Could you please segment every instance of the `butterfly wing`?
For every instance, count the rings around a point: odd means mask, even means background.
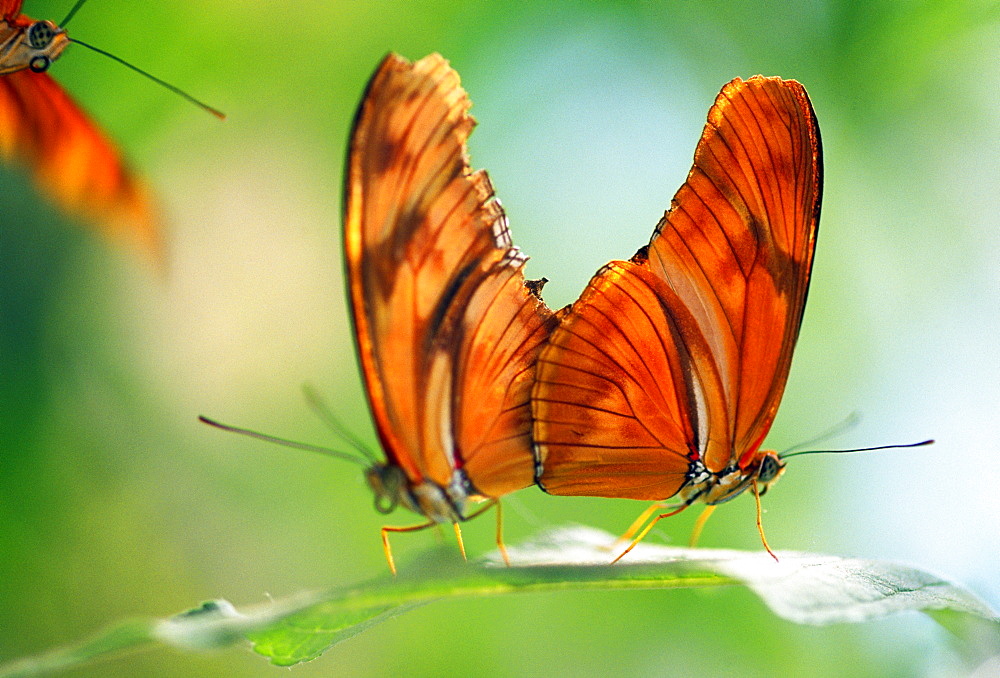
[[[717,412],[723,407],[717,396],[721,392],[706,342],[679,297],[642,262],[612,262],[595,275],[580,298],[565,315],[539,360],[533,396],[536,447],[541,471],[538,483],[551,494],[660,499],[673,495],[683,485],[691,451],[697,449],[698,429],[696,392],[715,399],[705,404]],[[700,378],[709,383],[693,383]]]
[[[738,79],[725,86],[713,106],[689,177],[676,196],[672,208],[658,227],[649,246],[650,269],[670,284],[691,311],[708,342],[720,375],[729,416],[727,422],[712,422],[711,437],[732,431],[732,447],[710,450],[705,463],[714,472],[737,460],[731,456],[756,452],[773,422],[785,384],[805,305],[819,219],[822,184],[822,162],[818,126],[806,92],[798,82],[757,76],[745,82]]]
[[[540,359],[534,395],[536,449],[541,467],[540,482],[551,493],[665,499],[683,486],[689,461],[698,458],[715,473],[757,450],[772,422],[785,384],[805,302],[818,224],[821,184],[821,149],[815,117],[804,89],[797,82],[758,77],[726,84],[710,111],[691,172],[656,229],[650,243],[630,262],[615,262],[598,273],[562,321]]]
[[[360,358],[376,427],[390,461],[403,469],[412,484],[428,480],[447,488],[456,469],[464,469],[480,493],[493,497],[532,484],[533,458],[530,442],[530,392],[535,358],[548,332],[550,314],[524,279],[521,269],[525,259],[511,244],[505,216],[485,172],[469,169],[465,142],[475,122],[468,113],[470,104],[456,74],[438,54],[412,63],[390,54],[373,76],[357,115],[351,140],[345,201],[345,250],[351,302]]]
[[[7,21],[10,21],[16,19],[20,13],[23,0],[0,0],[0,17]]]
[[[61,87],[47,74],[24,70],[0,76],[0,157],[9,162],[15,162],[28,167],[39,185],[65,210],[93,222],[114,241],[131,241],[157,256],[161,249],[159,230],[146,190],[126,168],[116,148]]]

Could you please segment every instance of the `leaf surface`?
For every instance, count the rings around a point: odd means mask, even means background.
[[[563,590],[663,589],[744,586],[756,594],[777,616],[801,624],[859,623],[904,611],[924,611],[950,631],[978,662],[1000,652],[1000,620],[995,612],[966,589],[917,568],[899,564],[808,553],[778,551],[779,563],[764,552],[680,548],[641,543],[621,563],[611,566],[613,535],[587,527],[557,528],[509,550],[513,566],[507,568],[496,553],[466,565],[450,548],[435,549],[402,566],[398,578],[385,574],[353,586],[304,593],[238,610],[227,601],[212,601],[168,619],[126,621],[85,642],[0,667],[0,677],[44,675],[153,643],[193,650],[221,647],[248,640],[256,651],[277,665],[287,666],[315,659],[333,646],[385,620],[432,601],[447,598]]]

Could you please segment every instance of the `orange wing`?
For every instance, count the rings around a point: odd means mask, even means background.
[[[512,247],[505,216],[484,171],[470,171],[465,144],[474,122],[467,112],[470,104],[457,75],[436,53],[412,64],[394,54],[388,56],[374,74],[358,112],[352,134],[345,190],[345,251],[356,336],[371,407],[380,438],[390,462],[401,467],[412,485],[427,481],[449,488],[456,470],[464,470],[480,494],[494,497],[532,484],[534,463],[531,445],[530,393],[535,359],[550,329],[551,315],[520,271],[526,258]]]
[[[821,186],[821,155],[818,129],[808,96],[797,82],[757,76],[745,82],[738,78],[724,87],[712,108],[690,172],[647,246],[630,262],[614,262],[600,271],[562,320],[540,358],[533,402],[540,485],[551,493],[660,500],[673,495],[685,484],[689,463],[700,459],[709,471],[718,473],[756,452],[773,421],[784,387],[803,312],[818,226]]]
[[[16,162],[29,168],[39,184],[64,209],[94,222],[113,240],[135,241],[144,249],[158,255],[161,249],[158,226],[145,188],[128,172],[116,148],[60,86],[46,74],[23,70],[0,76],[0,155],[7,162]],[[14,8],[21,3],[6,3],[0,10]]]
[[[20,12],[23,0],[0,0],[0,18],[10,21],[17,18]]]

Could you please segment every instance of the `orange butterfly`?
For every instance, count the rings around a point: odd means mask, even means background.
[[[556,320],[539,296],[545,280],[526,280],[521,269],[527,259],[511,242],[507,218],[484,170],[471,171],[465,142],[475,123],[468,111],[471,104],[456,73],[438,53],[412,63],[395,54],[387,55],[372,77],[354,119],[345,175],[344,246],[352,319],[371,412],[387,460],[379,461],[308,392],[312,405],[344,440],[366,457],[367,463],[349,454],[276,438],[199,417],[214,427],[306,450],[325,453],[365,465],[378,513],[390,513],[400,505],[425,517],[428,521],[407,527],[382,527],[382,544],[390,571],[397,573],[388,534],[420,530],[442,523],[453,523],[463,558],[466,553],[459,524],[497,506],[497,546],[506,561],[499,497],[534,484],[535,460],[531,445],[531,389],[538,355]],[[469,513],[472,502],[487,502]]]
[[[70,41],[65,31],[50,21],[35,21],[20,13],[22,0],[0,0],[0,156],[6,162],[16,162],[29,168],[39,185],[65,210],[95,223],[111,238],[136,241],[142,248],[157,255],[161,247],[159,230],[146,190],[126,168],[117,150],[98,127],[45,71],[62,53]]]
[[[815,115],[804,88],[798,82],[757,76],[745,82],[737,78],[724,87],[712,107],[689,174],[649,241],[629,262],[614,261],[597,272],[578,301],[565,312],[539,360],[532,398],[539,485],[549,494],[615,497],[661,501],[676,496],[677,504],[648,524],[629,549],[659,520],[701,500],[712,508],[751,488],[755,494],[760,527],[759,497],[779,478],[786,464],[777,453],[759,448],[774,419],[785,384],[805,305],[819,219],[822,183],[821,144]],[[668,506],[657,502],[644,513],[623,538],[630,538],[654,511]]]
[[[471,104],[455,72],[438,53],[412,63],[390,53],[373,74],[355,116],[345,176],[344,246],[351,311],[368,400],[386,460],[380,462],[308,392],[312,404],[342,438],[365,456],[368,462],[340,452],[285,440],[199,418],[216,427],[365,464],[367,480],[375,495],[375,510],[387,515],[400,505],[425,517],[427,522],[405,527],[383,526],[381,534],[388,566],[396,574],[388,534],[413,531],[451,522],[464,558],[460,523],[497,506],[497,545],[506,561],[499,497],[533,484],[535,463],[531,442],[530,396],[536,359],[556,320],[539,296],[545,280],[526,281],[521,268],[528,258],[512,245],[507,219],[484,170],[471,171],[465,143],[475,123],[468,113]],[[470,513],[474,501],[486,504]]]
[[[466,511],[470,500],[487,500],[498,507],[498,545],[502,551],[498,497],[534,483],[534,459],[531,444],[530,394],[536,358],[554,320],[538,295],[543,281],[526,281],[521,269],[527,258],[512,244],[507,219],[484,170],[470,170],[465,143],[475,123],[468,111],[471,104],[456,73],[440,55],[433,54],[412,64],[390,53],[374,73],[358,110],[351,137],[345,187],[345,252],[352,313],[369,402],[387,462],[373,466],[366,476],[376,495],[376,508],[386,514],[399,504],[426,517],[428,522],[412,527],[383,527],[382,534],[387,560],[394,570],[387,533],[421,529],[440,522],[457,524],[472,516]]]

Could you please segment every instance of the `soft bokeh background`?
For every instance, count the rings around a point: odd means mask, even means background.
[[[809,303],[788,389],[769,443],[780,449],[808,439],[857,410],[862,423],[828,444],[868,445],[938,438],[934,447],[862,455],[799,458],[766,501],[768,538],[775,547],[900,560],[945,575],[1000,606],[1000,435],[1000,237],[997,186],[1000,175],[1000,23],[995,2],[824,1],[809,2],[283,2],[94,0],[73,21],[70,33],[142,65],[230,113],[220,122],[97,55],[72,47],[51,70],[119,142],[156,189],[169,229],[169,273],[163,277],[127,249],[110,245],[61,217],[16,171],[0,174],[0,660],[76,640],[123,616],[168,615],[215,596],[240,604],[370,578],[385,569],[371,496],[355,466],[219,433],[195,422],[199,413],[297,439],[329,444],[333,438],[305,407],[299,385],[313,383],[358,434],[375,443],[359,383],[344,301],[339,239],[341,167],[351,116],[370,73],[388,49],[416,58],[438,50],[460,71],[480,125],[471,142],[473,165],[490,169],[519,245],[533,257],[527,273],[552,279],[545,296],[554,308],[571,302],[600,264],[629,256],[643,243],[685,175],[708,108],[725,81],[758,73],[799,79],[809,89],[821,124],[827,165],[823,219]],[[412,675],[944,675],[963,670],[940,628],[916,613],[858,626],[802,628],[775,619],[745,591],[552,594],[429,605],[352,639],[295,675]],[[548,497],[529,488],[508,500],[507,538],[512,543],[547,527],[578,522],[620,532],[643,507],[636,502]],[[68,674],[74,676],[272,676],[278,671],[242,647],[198,656],[157,650]],[[751,500],[744,496],[716,513],[702,540],[705,546],[759,548]],[[694,513],[663,522],[651,539],[685,543]],[[61,20],[71,0],[26,0],[28,14]],[[464,530],[473,554],[492,547],[489,518]],[[400,564],[435,539],[423,532],[394,541]]]

